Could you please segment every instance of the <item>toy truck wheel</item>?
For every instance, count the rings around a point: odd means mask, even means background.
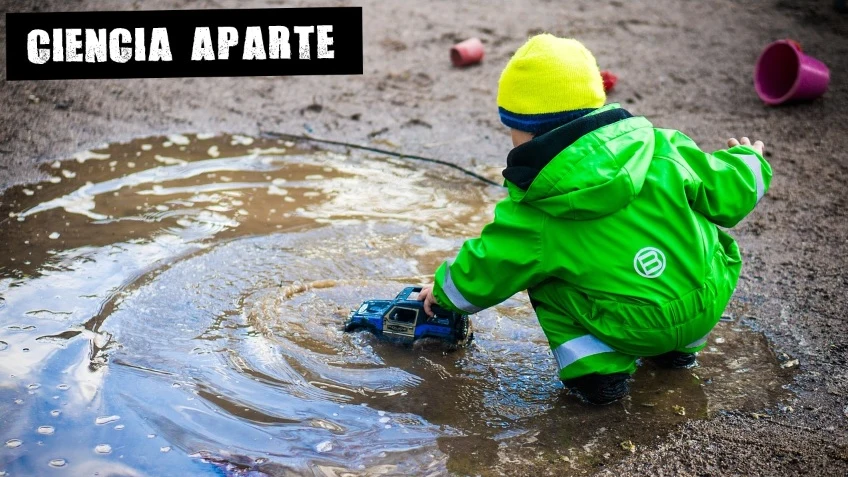
[[[471,320],[469,316],[464,316],[460,321],[458,328],[459,328],[457,338],[458,338],[457,343],[458,345],[463,346],[471,342],[473,338],[473,326]]]

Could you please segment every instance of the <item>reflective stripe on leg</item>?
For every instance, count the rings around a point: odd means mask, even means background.
[[[685,346],[684,349],[685,350],[702,347],[707,341],[709,334],[708,332],[708,334],[697,340]]]
[[[587,334],[564,342],[552,351],[560,369],[561,370],[581,359],[600,353],[605,353],[614,352],[616,351],[591,334]]]

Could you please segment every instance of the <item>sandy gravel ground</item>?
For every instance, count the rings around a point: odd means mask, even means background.
[[[365,20],[365,75],[330,77],[168,79],[1,83],[0,88],[0,189],[44,178],[37,165],[104,143],[163,133],[196,132],[235,132],[254,135],[273,130],[397,148],[406,152],[437,157],[481,170],[502,164],[510,144],[495,110],[497,76],[509,56],[530,34],[542,31],[582,39],[595,54],[602,66],[620,75],[619,85],[610,98],[659,125],[683,130],[708,150],[721,148],[726,137],[745,134],[765,140],[776,175],[771,190],[756,211],[734,230],[747,262],[738,292],[750,299],[745,306],[737,302],[730,311],[769,337],[775,351],[800,360],[792,410],[769,409],[767,419],[745,414],[722,414],[711,420],[690,422],[622,462],[609,462],[596,470],[604,475],[848,475],[848,271],[848,225],[846,221],[848,154],[848,14],[836,14],[831,0],[736,1],[627,0],[410,2],[392,1],[260,2],[202,1],[0,2],[0,11],[95,9],[107,10],[144,9],[363,5]],[[751,72],[759,50],[770,41],[787,37],[800,41],[807,52],[826,62],[832,70],[831,90],[821,99],[809,104],[777,108],[763,107],[752,89]],[[488,53],[482,65],[461,70],[450,67],[448,46],[471,35],[481,37]],[[0,68],[5,78],[5,19],[0,19]]]

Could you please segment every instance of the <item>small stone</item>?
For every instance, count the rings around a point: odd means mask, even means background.
[[[791,359],[781,364],[780,367],[785,369],[787,368],[791,368],[799,365],[799,360],[797,359]]]

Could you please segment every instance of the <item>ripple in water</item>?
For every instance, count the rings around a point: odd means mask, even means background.
[[[646,365],[638,372],[632,398],[615,406],[592,409],[563,394],[545,338],[523,293],[474,317],[476,341],[469,348],[452,351],[430,341],[407,347],[384,342],[366,332],[344,333],[340,325],[352,307],[369,298],[391,298],[406,285],[424,283],[440,262],[453,256],[464,238],[477,235],[504,192],[420,163],[304,149],[284,141],[226,137],[176,136],[112,145],[45,168],[52,178],[29,196],[16,187],[0,203],[0,217],[12,216],[0,229],[0,242],[12,245],[0,258],[0,414],[16,425],[0,430],[0,438],[25,437],[48,413],[70,430],[51,437],[51,444],[85,455],[110,453],[113,445],[133,448],[122,458],[122,473],[208,475],[232,472],[359,474],[504,474],[544,472],[571,453],[626,455],[620,441],[644,442],[694,415],[703,417],[718,409],[759,408],[778,399],[785,376],[771,359],[737,360],[740,355],[768,354],[762,336],[728,325],[716,332],[725,341],[704,352],[701,368],[671,375]],[[23,382],[60,382],[55,411],[46,411],[34,398],[13,407]],[[29,458],[48,460],[48,449],[28,447]],[[677,404],[686,406],[686,417],[669,411]],[[18,447],[22,441],[10,438],[5,446]],[[739,395],[741,381],[750,392]]]

